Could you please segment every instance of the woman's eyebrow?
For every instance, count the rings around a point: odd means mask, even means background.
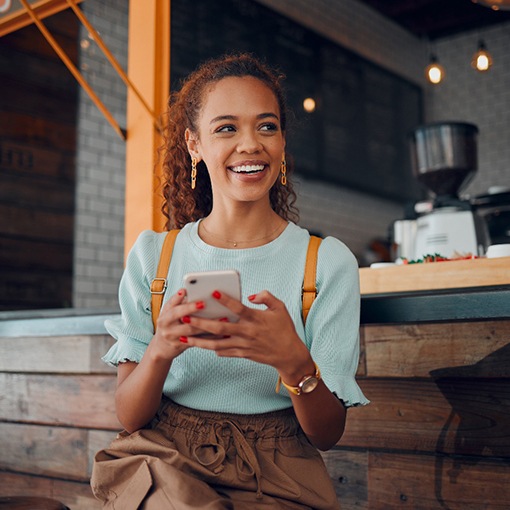
[[[211,119],[210,124],[212,124],[218,122],[228,120],[233,121],[238,119],[238,117],[233,115],[221,115]],[[257,115],[257,119],[260,119],[270,117],[279,120],[278,116],[275,114],[271,112],[266,112],[268,113],[262,113]]]

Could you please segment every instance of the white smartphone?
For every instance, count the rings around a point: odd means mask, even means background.
[[[206,307],[202,310],[198,310],[191,315],[211,319],[216,319],[227,318],[229,322],[238,322],[239,316],[218,302],[212,295],[215,290],[228,295],[234,299],[241,300],[241,294],[240,277],[238,272],[234,270],[221,270],[217,271],[209,271],[189,273],[184,276],[183,287],[186,289],[188,301],[203,301]]]

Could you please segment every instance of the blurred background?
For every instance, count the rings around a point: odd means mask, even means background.
[[[408,134],[423,123],[455,121],[472,123],[478,127],[478,171],[462,194],[469,196],[484,195],[490,188],[510,186],[510,12],[502,4],[496,9],[467,0],[436,1],[320,0],[171,0],[170,89],[203,60],[229,51],[248,51],[266,59],[285,73],[289,104],[293,114],[288,133],[288,148],[295,162],[300,224],[316,233],[338,237],[349,246],[362,266],[387,258],[389,232],[394,221],[403,217],[408,205],[427,198],[427,190],[412,176]],[[60,308],[116,309],[117,289],[123,266],[125,243],[126,144],[83,90],[33,24],[0,36],[0,311]],[[45,24],[121,126],[126,126],[126,87],[86,29],[69,8],[44,19]],[[125,70],[128,66],[129,0],[85,0],[80,7]],[[490,68],[480,71],[474,68],[471,61],[481,47],[490,53]],[[431,84],[424,71],[433,60],[441,65],[444,75],[439,83]],[[0,1],[0,21],[7,18],[18,2]],[[140,172],[152,172],[152,168],[139,168]]]

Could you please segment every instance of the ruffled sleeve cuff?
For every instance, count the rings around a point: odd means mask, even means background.
[[[140,362],[147,348],[147,344],[127,335],[119,330],[119,325],[120,319],[105,320],[105,327],[112,336],[118,340],[115,343],[101,359],[107,364],[114,367],[117,367],[119,363],[127,361]]]
[[[331,391],[344,403],[345,407],[354,407],[363,406],[369,404],[370,402],[364,395],[356,381],[352,376],[339,376],[337,379],[336,384],[331,385],[326,381],[325,381]]]

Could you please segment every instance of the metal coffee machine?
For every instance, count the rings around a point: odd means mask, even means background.
[[[443,122],[420,126],[410,136],[411,158],[413,173],[417,180],[426,187],[433,198],[429,201],[415,204],[413,213],[407,219],[394,222],[394,236],[397,258],[419,259],[426,255],[437,254],[450,258],[467,254],[476,255],[484,255],[487,242],[486,225],[473,209],[470,202],[459,197],[459,193],[473,178],[477,170],[477,142],[478,128],[472,124],[457,122]]]

